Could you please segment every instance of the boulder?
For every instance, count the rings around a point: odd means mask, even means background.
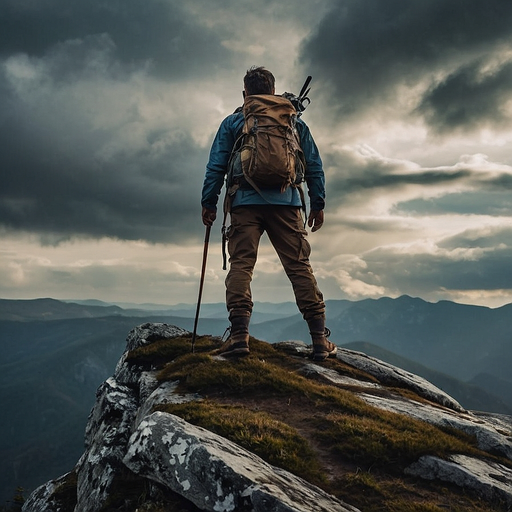
[[[506,503],[508,507],[512,506],[512,470],[498,463],[474,458],[463,455],[452,455],[449,460],[443,460],[437,457],[429,456],[423,456],[415,463],[405,469],[405,473],[431,480],[437,479],[452,483],[464,488],[470,488],[487,501],[500,501]]]
[[[336,512],[356,512],[355,508],[345,504],[320,489],[288,472],[268,464],[259,457],[222,437],[200,427],[193,426],[177,416],[160,412],[156,412],[142,419],[130,440],[128,451],[123,461],[133,472],[169,487],[192,502],[201,510],[216,512],[222,511],[287,512]]]

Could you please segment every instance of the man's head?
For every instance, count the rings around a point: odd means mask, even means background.
[[[268,94],[275,94],[275,79],[272,73],[263,67],[258,67],[252,66],[247,72],[244,78],[245,95]]]

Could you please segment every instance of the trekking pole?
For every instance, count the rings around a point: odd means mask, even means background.
[[[201,302],[203,288],[205,275],[206,266],[208,249],[209,239],[210,238],[211,226],[206,226],[206,230],[204,244],[202,265],[200,281],[198,299],[195,318],[191,345],[192,353],[194,353],[195,342]]]

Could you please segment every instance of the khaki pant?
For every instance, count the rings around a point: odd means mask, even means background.
[[[309,243],[306,239],[307,233],[303,226],[303,222],[299,208],[277,205],[255,205],[235,208],[231,213],[231,225],[228,231],[228,250],[230,257],[230,269],[226,278],[226,303],[229,311],[240,309],[252,311],[253,305],[250,285],[256,260],[260,238],[265,230],[277,253],[293,288],[298,308],[306,321],[326,315],[322,292],[319,289],[309,261],[311,249]]]

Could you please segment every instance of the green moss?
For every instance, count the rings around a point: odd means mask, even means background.
[[[445,457],[452,453],[483,454],[476,450],[473,439],[461,433],[457,436],[447,433],[436,427],[403,415],[383,411],[368,404],[351,392],[328,384],[324,384],[299,375],[297,371],[303,361],[278,354],[271,345],[260,342],[251,344],[251,348],[256,354],[241,360],[228,361],[215,359],[207,352],[182,355],[165,366],[158,375],[159,380],[179,380],[181,390],[211,396],[216,395],[247,398],[256,396],[262,399],[274,396],[289,397],[298,396],[307,399],[317,414],[313,420],[309,420],[317,432],[317,438],[335,452],[359,463],[387,464],[396,460],[402,464],[410,462],[425,454]]]
[[[295,429],[283,422],[275,419],[266,413],[253,411],[241,406],[222,405],[207,400],[182,404],[167,404],[158,406],[157,410],[170,413],[179,416],[189,422],[200,426],[218,434],[236,443],[259,456],[271,464],[278,466],[317,484],[327,482],[314,453],[306,440]]]
[[[254,355],[240,360],[229,361],[223,360],[216,360],[206,353],[190,354],[183,356],[166,365],[159,373],[157,377],[160,381],[173,380],[179,380],[181,389],[185,391],[201,393],[206,390],[211,393],[221,390],[224,394],[263,395],[275,394],[280,395],[294,395],[307,396],[329,407],[335,405],[349,411],[360,413],[364,413],[369,407],[351,392],[315,382],[296,373],[300,366],[296,361],[291,362],[282,356],[276,357],[275,350],[271,349],[271,358],[263,359]]]
[[[224,389],[233,393],[240,391],[245,393],[260,392],[287,392],[299,389],[303,379],[273,364],[257,358],[251,357],[238,361],[230,362],[213,360],[210,356],[203,354],[190,354],[171,363],[164,368],[158,376],[158,380],[174,380],[179,379],[182,385],[190,391],[199,391],[203,389]]]
[[[459,453],[485,455],[474,447],[473,440],[467,436],[463,439],[447,433],[432,425],[397,414],[378,410],[378,414],[364,415],[360,416],[348,415],[338,412],[332,412],[318,421],[317,437],[337,453],[361,464],[374,465],[383,465],[391,463],[397,463],[401,466],[412,462],[421,456],[427,454],[443,457],[453,453]]]
[[[139,347],[127,353],[126,361],[130,364],[161,366],[181,356],[191,353],[192,349],[191,340],[191,336],[186,336],[169,339],[163,339],[154,341],[147,345]],[[194,352],[201,352],[211,350],[217,345],[211,337],[206,336],[196,337]]]
[[[498,503],[493,504],[477,497],[467,495],[455,487],[448,484],[441,486],[435,482],[426,482],[410,478],[391,478],[359,470],[353,473],[349,473],[336,482],[337,496],[365,512],[444,512],[448,510],[452,512],[499,512],[507,510],[506,505]]]

